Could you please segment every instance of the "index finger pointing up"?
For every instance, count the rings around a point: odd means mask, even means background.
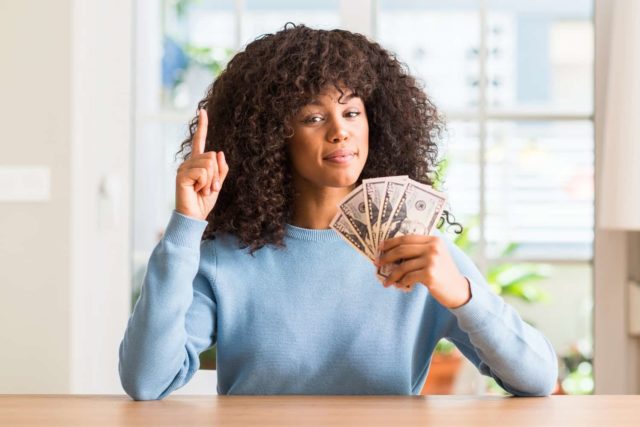
[[[205,149],[206,135],[207,135],[208,119],[206,111],[203,107],[198,113],[198,122],[196,131],[192,140],[192,146],[191,148],[192,156],[204,153]]]

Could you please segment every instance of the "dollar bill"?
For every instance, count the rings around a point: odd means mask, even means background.
[[[429,235],[432,231],[441,215],[446,203],[446,196],[442,193],[438,192],[423,184],[413,181],[409,181],[389,221],[383,239],[384,240],[405,235]],[[387,278],[395,266],[392,264],[387,264],[378,269],[378,274],[383,277]]]
[[[380,210],[380,216],[378,222],[378,235],[376,241],[380,244],[384,239],[388,226],[389,220],[391,219],[392,215],[399,203],[407,185],[408,179],[407,177],[402,176],[400,177],[387,177],[387,185],[385,191],[385,195]]]
[[[377,251],[378,245],[379,227],[380,211],[385,194],[388,181],[386,178],[363,179],[365,199],[365,211],[368,222],[367,223],[372,241],[374,252]]]
[[[346,241],[363,255],[372,260],[374,259],[374,255],[364,243],[359,236],[357,232],[355,232],[345,214],[340,209],[330,223],[330,227],[337,231]]]
[[[412,180],[405,176],[393,176],[367,179],[359,186],[349,193],[339,204],[337,213],[331,222],[331,227],[337,231],[342,238],[363,255],[373,261],[377,258],[379,245],[387,239],[404,235],[430,235],[442,214],[446,201],[446,196],[428,186]],[[377,270],[377,277],[382,280],[387,279],[395,266],[388,264]]]
[[[369,252],[373,254],[375,251],[372,238],[369,231],[368,220],[366,212],[364,191],[362,186],[359,186],[348,194],[340,203],[339,207],[352,227],[354,231],[356,231],[362,242],[366,245]]]

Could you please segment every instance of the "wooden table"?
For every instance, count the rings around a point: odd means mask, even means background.
[[[466,396],[388,397],[283,396],[273,397],[216,396],[182,396],[170,397],[162,401],[135,402],[124,396],[26,395],[0,395],[0,426],[110,426],[204,426],[211,427],[220,425],[243,426],[277,426],[326,425],[366,427],[415,425],[428,426],[495,426],[502,425],[525,426],[596,426],[600,427],[621,426],[640,426],[640,396],[556,396],[544,398],[514,398]]]

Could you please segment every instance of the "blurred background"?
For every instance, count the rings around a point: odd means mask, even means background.
[[[606,123],[615,35],[610,34],[616,5],[630,0],[413,0],[329,0],[312,4],[290,0],[265,1],[255,0],[22,1],[0,0],[1,88],[0,118],[4,131],[0,161],[0,341],[4,349],[0,367],[0,393],[122,393],[117,376],[117,348],[133,303],[138,296],[149,255],[162,233],[174,206],[175,154],[207,88],[234,54],[261,34],[277,31],[289,21],[323,29],[342,28],[364,33],[398,55],[446,117],[440,188],[450,194],[450,210],[465,227],[463,235],[450,235],[483,271],[490,285],[551,340],[559,357],[558,394],[640,393],[640,345],[631,314],[640,308],[630,284],[640,268],[640,237],[633,226],[595,222],[602,193],[598,184],[603,168]],[[446,342],[440,343],[424,393],[500,394],[503,390],[480,374]],[[203,368],[181,393],[216,393],[214,348],[202,355]],[[622,187],[627,183],[618,181],[603,188]]]

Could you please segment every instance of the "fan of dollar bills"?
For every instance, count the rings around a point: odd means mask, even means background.
[[[419,235],[429,235],[438,222],[446,203],[446,195],[426,185],[412,180],[405,176],[393,176],[368,179],[363,180],[363,183],[352,191],[340,202],[338,211],[330,225],[352,246],[365,256],[374,261],[378,252],[379,244],[387,239],[399,236],[412,234]],[[392,266],[384,266],[377,271],[381,279],[388,277],[392,270]]]

